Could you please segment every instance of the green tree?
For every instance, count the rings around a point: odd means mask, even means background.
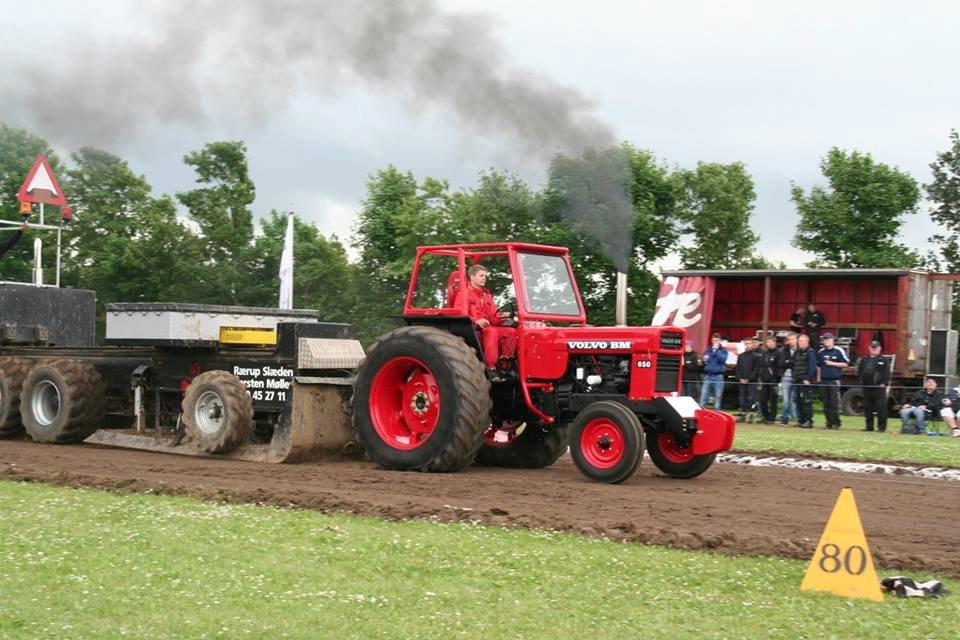
[[[757,262],[755,252],[758,236],[750,229],[750,219],[754,208],[755,194],[753,181],[744,164],[739,162],[728,164],[698,162],[696,169],[681,172],[683,191],[681,219],[683,224],[681,232],[692,236],[693,246],[682,246],[678,252],[684,269],[730,269],[745,268]]]
[[[255,197],[255,187],[249,175],[245,145],[239,141],[221,141],[207,144],[203,149],[189,153],[183,160],[197,172],[196,182],[203,186],[177,194],[177,198],[188,210],[190,216],[199,226],[204,239],[207,256],[204,265],[209,273],[205,276],[210,286],[206,294],[206,301],[212,303],[245,304],[254,285],[250,280],[247,266],[250,261],[254,231],[253,218],[250,207]]]
[[[649,152],[625,143],[615,149],[584,154],[581,158],[556,157],[551,165],[547,187],[543,197],[543,226],[539,231],[542,242],[570,247],[572,261],[590,321],[594,324],[610,324],[614,322],[616,271],[623,266],[610,248],[624,241],[628,272],[628,323],[645,325],[652,316],[658,288],[658,277],[650,270],[653,264],[673,251],[679,235],[678,208],[681,186],[678,176]],[[576,215],[569,215],[572,200],[587,209]],[[621,215],[621,201],[626,201],[625,215]]]
[[[350,322],[353,303],[353,271],[355,267],[349,263],[345,248],[335,235],[328,239],[321,234],[315,225],[294,217],[294,307],[317,310],[324,321]],[[288,213],[272,210],[269,218],[261,221],[261,233],[256,239],[255,250],[258,260],[252,267],[253,271],[251,280],[256,283],[251,289],[251,305],[277,307],[279,292],[279,268],[286,231]]]
[[[810,265],[840,268],[908,268],[922,264],[920,254],[895,241],[905,215],[915,213],[920,196],[918,184],[909,174],[875,161],[870,155],[854,151],[848,153],[833,147],[819,165],[829,187],[815,186],[807,193],[799,186],[792,186],[792,199],[801,218],[793,242],[794,246],[818,256]]]
[[[102,336],[103,320],[103,305],[110,302],[192,301],[199,299],[204,285],[196,279],[196,266],[202,263],[202,247],[195,235],[177,219],[175,205],[169,197],[153,198],[152,188],[143,176],[136,175],[122,159],[100,149],[84,148],[72,155],[74,166],[65,172],[63,186],[73,204],[75,215],[69,232],[64,234],[63,285],[96,290],[98,305],[98,328]]]
[[[931,238],[932,242],[938,246],[947,267],[953,272],[960,270],[960,135],[957,130],[952,130],[950,134],[951,145],[949,149],[938,153],[934,162],[930,164],[934,179],[924,187],[932,204],[930,216],[934,222],[940,225],[940,231]]]
[[[39,154],[45,154],[55,174],[60,175],[62,168],[58,158],[45,140],[26,131],[0,124],[0,219],[19,222],[21,218],[17,195],[29,171]],[[46,270],[45,280],[52,281],[51,271],[55,258],[55,236],[50,232],[32,231],[26,234],[16,246],[4,255],[0,269],[1,279],[25,282],[30,282],[33,263],[32,237],[40,237],[44,243],[43,264]],[[55,223],[60,214],[58,208],[48,209],[45,218],[46,223]],[[0,226],[0,238],[4,239],[18,227]],[[31,222],[39,222],[35,204]]]

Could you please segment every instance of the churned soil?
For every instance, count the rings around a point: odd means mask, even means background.
[[[526,470],[472,467],[452,475],[386,471],[367,461],[341,460],[285,465],[202,458],[101,447],[93,445],[46,446],[24,441],[0,441],[0,479],[39,481],[128,492],[150,492],[224,501],[260,503],[396,519],[429,518],[445,521],[477,521],[493,525],[555,529],[625,541],[738,554],[760,554],[809,559],[842,487],[853,488],[869,544],[880,572],[896,569],[920,571],[915,577],[960,577],[960,482],[909,477],[718,464],[694,480],[674,480],[661,475],[647,459],[624,485],[604,485],[583,479],[567,455],[548,469]]]

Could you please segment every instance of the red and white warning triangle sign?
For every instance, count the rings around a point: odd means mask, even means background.
[[[18,194],[18,200],[22,202],[40,203],[65,207],[67,203],[60,185],[45,156],[40,154],[27,176]]]

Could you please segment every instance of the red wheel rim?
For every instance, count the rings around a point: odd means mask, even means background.
[[[523,421],[514,421],[504,420],[499,427],[495,425],[490,425],[485,433],[485,445],[496,448],[505,448],[513,445],[517,438],[522,434],[525,429],[519,428],[526,425]]]
[[[387,362],[375,375],[371,387],[369,406],[372,424],[380,439],[391,447],[400,450],[412,450],[424,444],[437,426],[440,409],[440,394],[436,380],[430,369],[420,360],[410,357],[397,357]]]
[[[620,462],[624,455],[625,449],[624,435],[619,425],[607,418],[595,418],[586,425],[580,434],[580,449],[586,461],[593,467],[603,469],[611,468]]]
[[[691,447],[680,448],[677,444],[673,435],[666,433],[659,433],[657,439],[658,445],[661,453],[669,462],[681,464],[688,462],[693,459],[694,455]]]

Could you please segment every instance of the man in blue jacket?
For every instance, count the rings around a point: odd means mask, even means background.
[[[714,399],[714,408],[720,410],[724,383],[724,376],[726,369],[727,352],[721,345],[721,337],[719,333],[713,333],[711,340],[711,345],[703,355],[703,364],[705,374],[702,385],[700,405],[706,407],[712,392]]]
[[[840,381],[843,371],[849,364],[849,360],[844,350],[834,345],[834,337],[832,333],[828,332],[821,337],[822,347],[819,351],[817,357],[819,369],[822,400],[826,421],[826,429],[840,429],[841,425],[839,414],[840,400]]]

